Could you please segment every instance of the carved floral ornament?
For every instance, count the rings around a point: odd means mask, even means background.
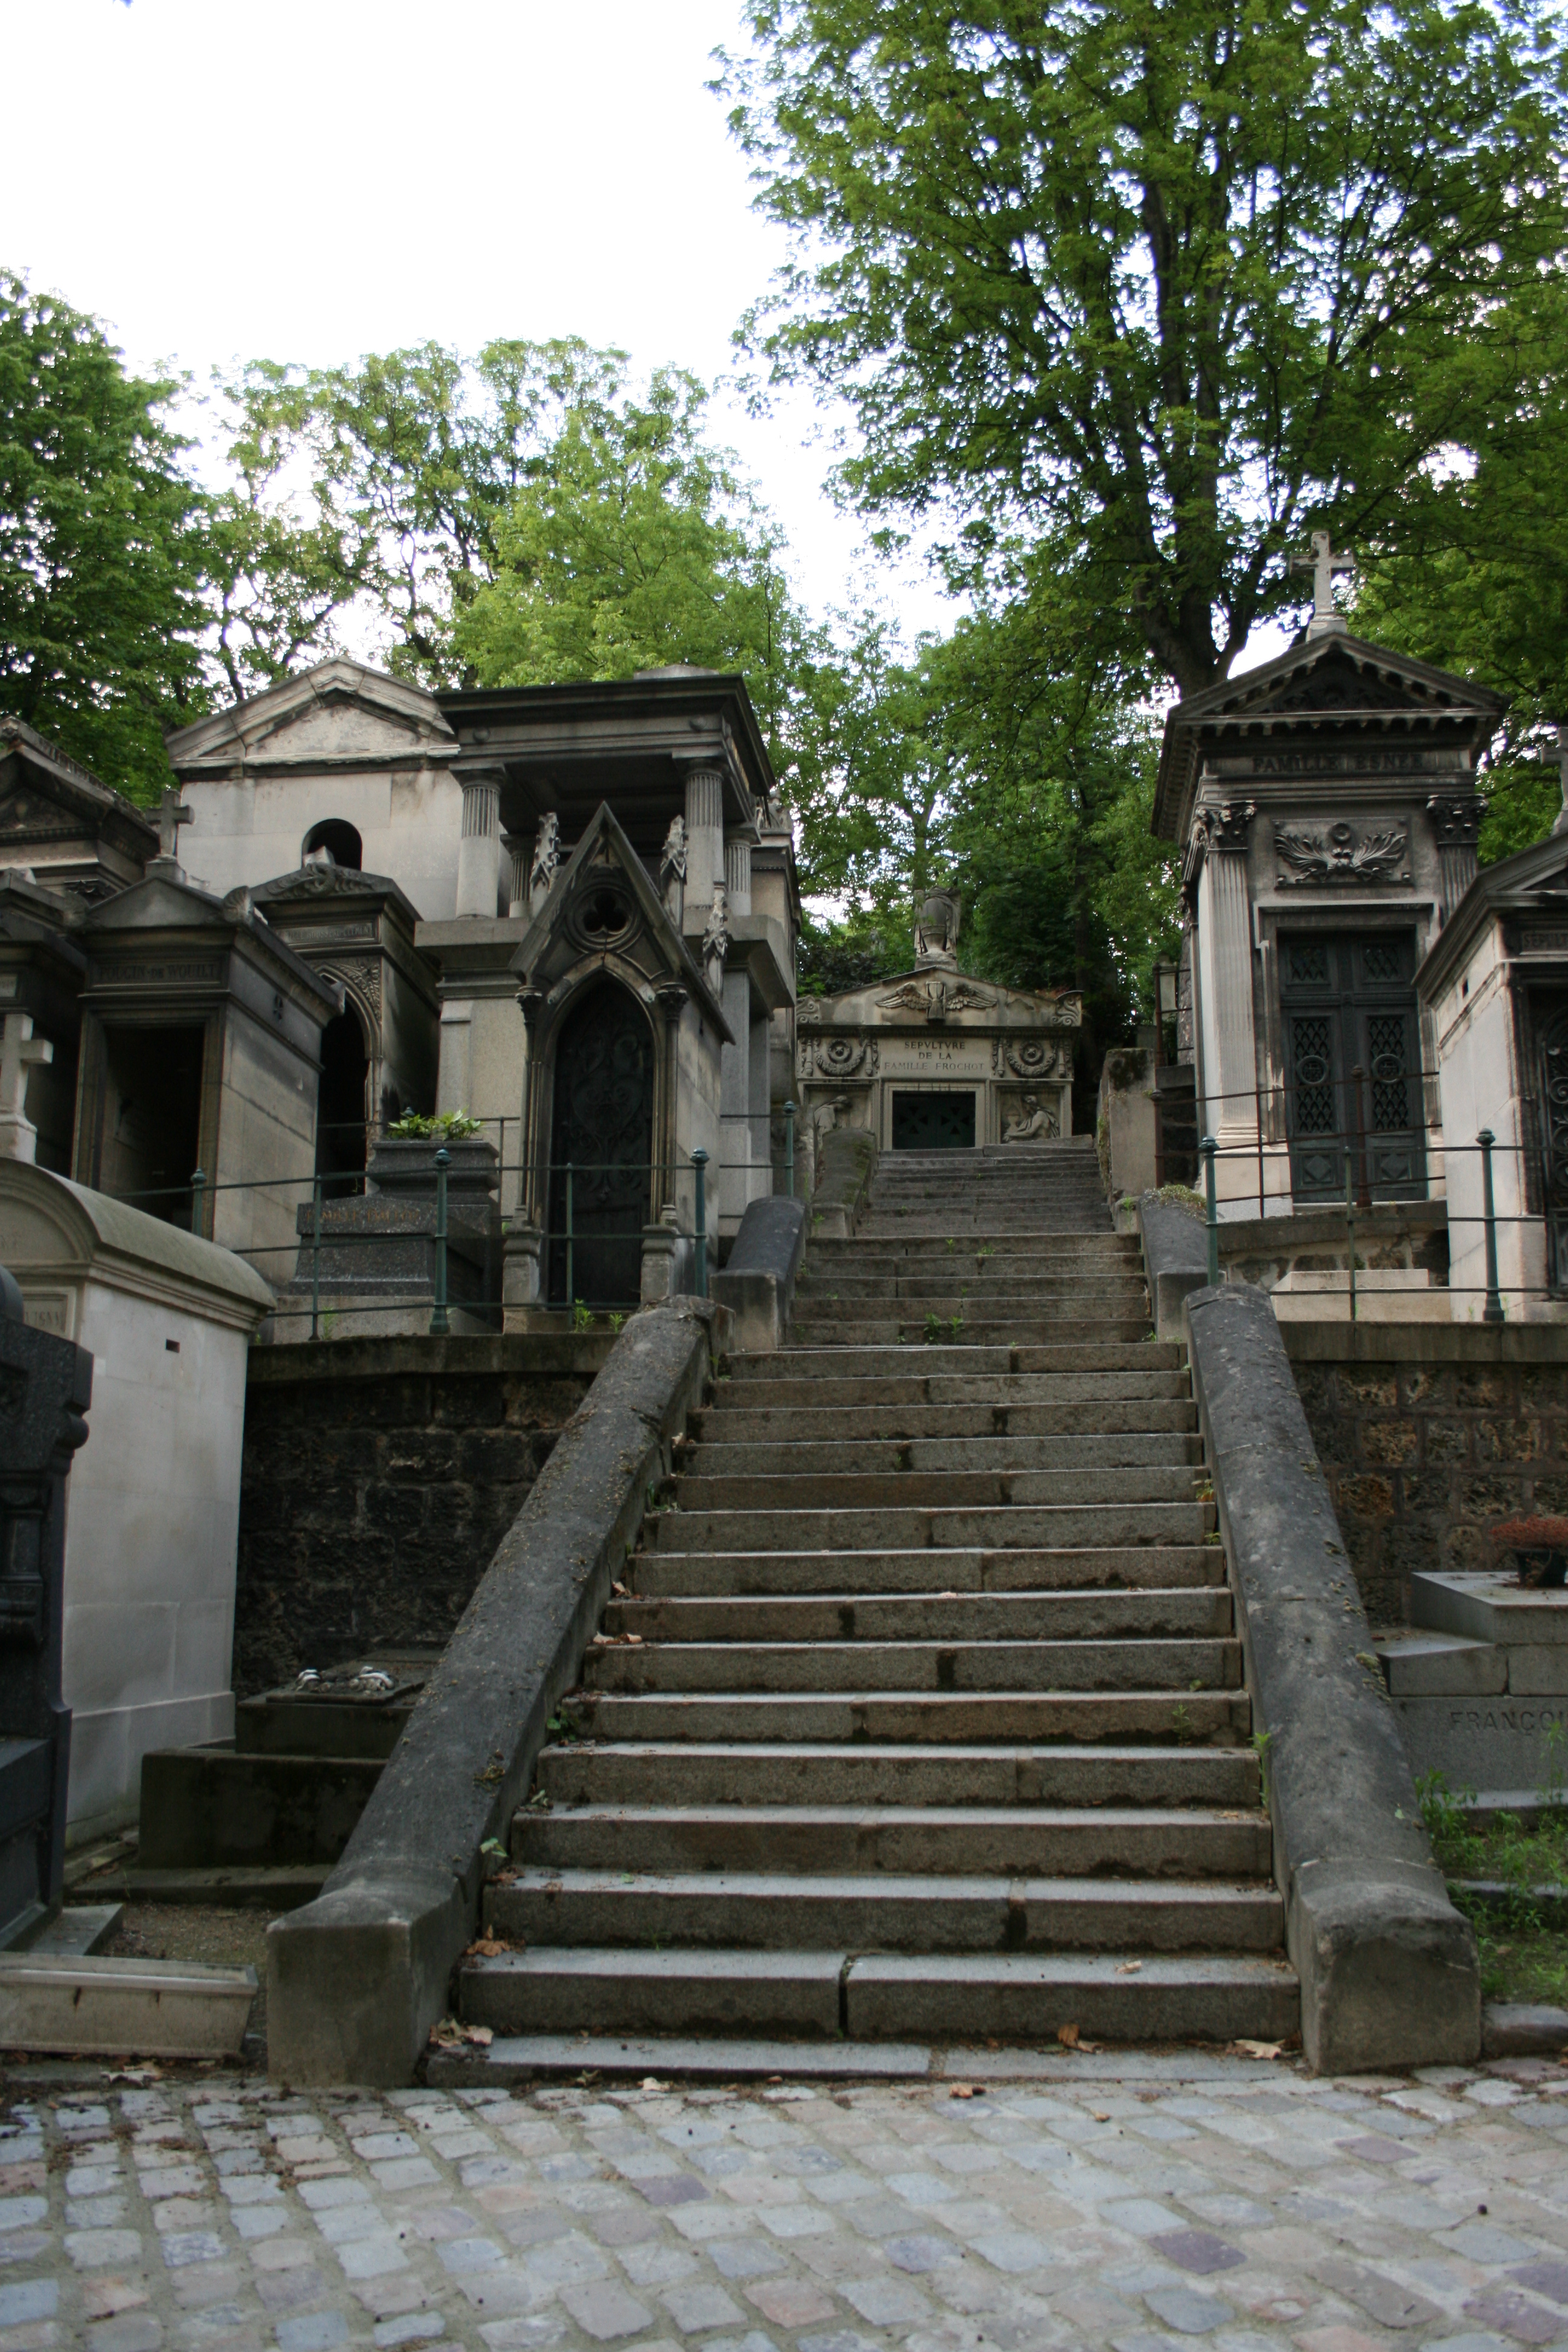
[[[997,1076],[1012,1076],[1024,1080],[1059,1078],[1070,1074],[1070,1049],[1062,1039],[1026,1036],[1016,1039],[997,1038],[993,1049],[993,1070]]]
[[[798,1069],[801,1076],[809,1076],[815,1072],[826,1079],[868,1078],[876,1075],[879,1065],[879,1049],[876,1041],[863,1036],[817,1035],[799,1040],[797,1054]]]
[[[1274,845],[1281,866],[1276,880],[1280,887],[1374,882],[1408,884],[1412,878],[1405,865],[1408,853],[1408,827],[1398,823],[1363,830],[1343,820],[1310,831],[1275,824]]]

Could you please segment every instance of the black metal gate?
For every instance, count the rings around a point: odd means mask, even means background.
[[[549,1297],[552,1304],[608,1307],[634,1304],[639,1297],[642,1230],[649,1215],[654,1062],[650,1025],[629,992],[612,982],[600,982],[584,996],[567,1018],[557,1042],[551,1141]]]
[[[975,1096],[973,1091],[895,1091],[892,1102],[892,1150],[927,1152],[952,1149],[973,1149],[975,1144]]]
[[[1346,1152],[1357,1152],[1359,1129],[1364,1123],[1367,1180],[1375,1199],[1425,1198],[1426,1186],[1418,1019],[1413,981],[1415,959],[1414,933],[1281,935],[1279,950],[1293,1195],[1299,1203],[1345,1198]],[[1359,1108],[1352,1073],[1359,1066],[1363,1074]]]

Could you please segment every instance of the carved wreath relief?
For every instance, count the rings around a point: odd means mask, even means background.
[[[1408,827],[1394,824],[1374,831],[1360,832],[1347,822],[1342,821],[1311,832],[1275,825],[1275,848],[1281,864],[1277,886],[1286,887],[1348,882],[1379,881],[1409,884],[1409,870],[1398,871],[1408,854]]]

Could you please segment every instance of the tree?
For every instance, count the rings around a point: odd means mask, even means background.
[[[1258,621],[1300,598],[1286,562],[1310,521],[1353,538],[1396,527],[1426,461],[1464,435],[1489,379],[1444,363],[1554,258],[1563,243],[1563,61],[1546,0],[747,0],[756,54],[724,68],[735,131],[757,164],[763,205],[797,236],[796,258],[775,301],[747,330],[780,377],[806,373],[852,402],[864,442],[841,467],[846,491],[874,517],[956,521],[943,555],[953,581],[984,582],[997,556],[1076,581],[1106,638],[1192,692],[1222,677]]]
[[[184,471],[184,443],[166,417],[177,383],[133,377],[97,324],[57,298],[34,291],[21,277],[0,271],[0,709],[25,720],[120,790],[148,800],[168,781],[162,730],[205,708],[196,637],[206,618],[201,600],[203,499]]]
[[[1484,864],[1542,839],[1562,807],[1556,728],[1568,719],[1568,551],[1562,522],[1568,507],[1568,300],[1559,281],[1548,281],[1493,323],[1489,339],[1494,352],[1508,355],[1507,381],[1488,402],[1471,441],[1430,483],[1422,530],[1406,530],[1394,544],[1368,550],[1357,581],[1352,615],[1358,631],[1436,665],[1465,674],[1510,696],[1510,709],[1482,781],[1491,803],[1478,847]]]
[[[474,684],[516,686],[565,679],[614,677],[677,662],[744,673],[781,775],[792,765],[791,710],[809,635],[779,567],[779,535],[734,471],[733,460],[703,438],[705,389],[683,371],[660,370],[653,377],[645,401],[630,399],[617,379],[565,405],[552,437],[493,520],[489,578],[476,587],[454,621],[451,652]]]
[[[945,694],[945,727],[952,773],[950,834],[956,877],[970,904],[966,962],[988,976],[1019,987],[1069,986],[1084,993],[1084,1028],[1079,1076],[1091,1091],[1104,1050],[1128,1037],[1135,1004],[1149,1003],[1150,967],[1156,956],[1173,957],[1180,944],[1178,860],[1150,831],[1159,740],[1150,712],[1132,699],[1125,677],[1080,645],[1073,661],[1059,612],[1019,603],[975,614],[956,630],[937,665]]]

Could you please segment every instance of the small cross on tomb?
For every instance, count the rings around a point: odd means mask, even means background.
[[[33,1161],[37,1130],[26,1117],[26,1092],[31,1067],[52,1063],[55,1049],[48,1040],[34,1037],[32,1015],[20,1012],[6,1013],[0,1042],[0,1157]]]
[[[194,821],[194,811],[183,803],[177,787],[170,786],[165,788],[163,793],[157,818],[160,841],[160,857],[173,861],[177,861],[177,834],[180,826]]]
[[[1313,614],[1308,629],[1309,637],[1344,629],[1347,625],[1333,602],[1332,582],[1335,575],[1348,573],[1355,569],[1355,559],[1350,552],[1332,551],[1331,533],[1324,530],[1311,533],[1312,554],[1292,557],[1290,569],[1313,573]]]

